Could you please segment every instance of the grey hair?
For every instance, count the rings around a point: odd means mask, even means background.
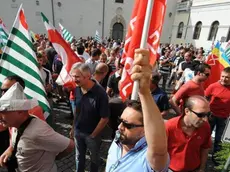
[[[71,72],[69,73],[71,73],[75,70],[77,69],[80,70],[81,73],[88,73],[90,76],[91,73],[90,68],[87,64],[80,62],[76,62],[78,63],[73,64],[71,70]]]

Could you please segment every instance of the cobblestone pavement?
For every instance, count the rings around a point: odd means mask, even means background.
[[[68,117],[70,117],[70,109],[67,105],[66,103],[57,103],[59,104],[54,104],[53,112],[55,127],[54,127],[56,131],[66,136],[69,136],[69,132],[71,127],[72,120]],[[58,172],[71,172],[75,171],[75,152],[72,152],[71,154],[64,158],[56,162],[58,167]],[[100,165],[100,172],[104,172],[104,170],[106,162],[107,153],[111,142],[102,142],[101,148],[100,151],[100,160],[101,158]],[[206,172],[215,172],[211,159],[209,154],[209,157]],[[104,139],[110,139],[110,132],[111,132],[109,128],[106,128],[104,136]],[[89,171],[89,155],[87,155],[86,160],[86,171]],[[172,114],[168,116],[168,119],[172,118],[174,115]],[[0,172],[6,172],[6,170],[0,168]],[[170,93],[172,91],[169,91],[169,95]]]
[[[73,120],[69,119],[70,115],[70,108],[66,106],[68,105],[65,103],[59,103],[58,106],[54,106],[54,110],[56,125],[56,131],[66,136],[68,136],[71,128],[72,121]],[[57,161],[58,171],[59,172],[70,172],[75,171],[75,151],[68,156],[64,158],[61,160]],[[100,153],[100,167],[99,171],[101,172],[105,172],[104,171],[106,160],[108,150],[111,143],[112,142],[107,142],[103,141],[101,146]],[[110,134],[111,132],[109,128],[106,128],[103,137],[104,135],[104,140],[111,140],[110,138]],[[89,155],[87,155],[86,158],[86,171],[89,171],[89,164],[90,166],[89,159]]]

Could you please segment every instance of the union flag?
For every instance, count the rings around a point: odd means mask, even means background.
[[[140,45],[145,18],[148,1],[149,0],[136,0],[134,6],[126,37],[123,55],[122,60],[123,65],[124,63],[124,67],[121,79],[120,91],[120,95],[123,101],[129,97],[132,92],[133,85],[133,81],[131,79],[131,71],[133,66],[134,54],[134,50],[140,47]],[[150,51],[150,64],[153,66],[157,58],[157,55],[160,39],[166,8],[166,4],[167,0],[154,0],[153,8],[151,17],[150,26],[148,34],[147,45]]]
[[[204,88],[206,88],[211,84],[218,81],[220,78],[221,73],[223,69],[229,66],[230,66],[230,63],[226,55],[224,50],[221,46],[220,42],[217,42],[211,53],[209,55],[206,61],[206,63],[210,65],[211,67],[211,73],[210,77],[206,80],[204,84]]]

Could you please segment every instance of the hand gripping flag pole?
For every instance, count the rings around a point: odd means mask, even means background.
[[[154,1],[155,0],[148,0],[148,2],[146,12],[144,24],[143,28],[141,41],[140,46],[140,48],[147,48],[147,42],[149,30],[150,22],[151,22],[152,12]],[[139,81],[134,81],[134,83],[132,93],[131,99],[133,100],[137,100],[138,99],[139,85]]]

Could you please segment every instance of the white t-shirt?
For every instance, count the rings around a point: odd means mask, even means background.
[[[55,159],[58,154],[66,149],[70,143],[70,139],[67,138],[56,132],[45,122],[35,117],[30,123],[25,130],[18,143],[16,156],[18,161],[18,167],[17,172],[57,172],[57,167],[55,163]],[[15,131],[12,135],[12,142],[14,146],[16,137]]]
[[[88,60],[87,59],[85,63],[88,64],[89,68],[90,68],[91,74],[94,74],[96,67],[98,63],[98,61],[93,61],[90,57]]]
[[[90,56],[87,52],[83,51],[85,52],[81,55],[78,54],[76,50],[75,52],[77,55],[78,56],[84,59],[85,61],[89,59],[90,57]]]

